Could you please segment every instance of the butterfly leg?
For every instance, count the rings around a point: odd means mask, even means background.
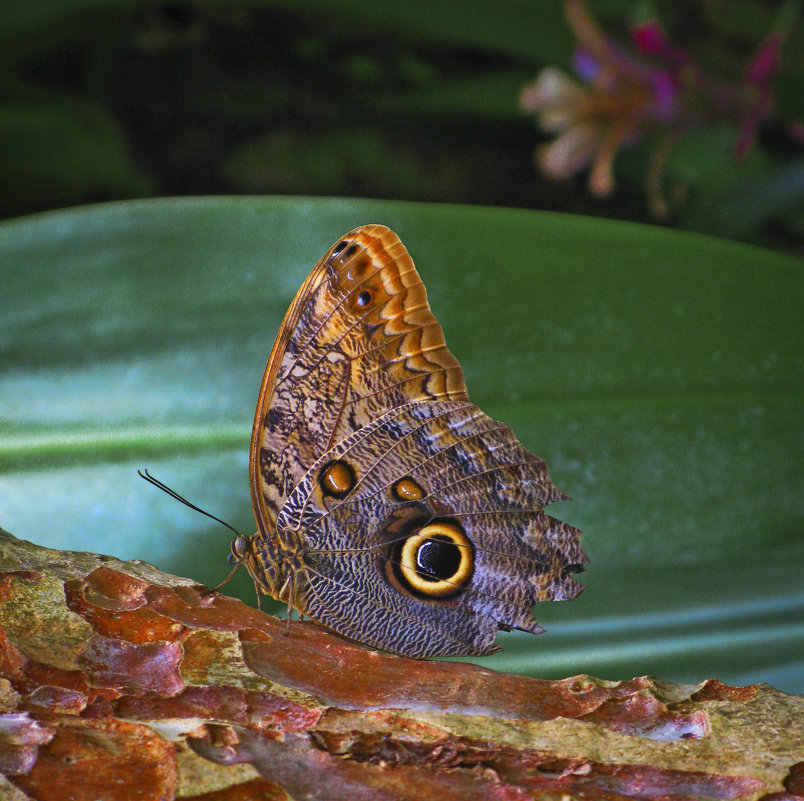
[[[288,575],[288,603],[286,619],[285,633],[287,636],[290,632],[290,625],[292,617],[295,585],[295,571],[290,571]]]
[[[237,570],[240,566],[241,562],[239,560],[231,569],[224,579],[217,584],[211,588],[210,592],[215,592],[230,581]]]

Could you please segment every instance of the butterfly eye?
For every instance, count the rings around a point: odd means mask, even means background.
[[[396,578],[403,587],[418,597],[433,598],[446,598],[459,592],[471,578],[474,566],[474,553],[472,545],[461,527],[453,521],[434,521],[403,541],[398,548],[393,567]]]
[[[235,540],[232,541],[230,553],[227,558],[230,565],[234,565],[238,563],[247,555],[249,548],[248,538],[242,535],[238,535]]]
[[[356,483],[356,477],[354,468],[345,461],[339,460],[330,463],[323,468],[319,477],[319,483],[324,494],[339,499],[344,497],[349,493]]]
[[[419,500],[424,497],[425,493],[421,486],[412,479],[407,477],[398,480],[392,485],[391,492],[392,496],[397,500],[402,502],[406,501]]]

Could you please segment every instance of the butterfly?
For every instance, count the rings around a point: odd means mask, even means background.
[[[233,540],[230,562],[245,565],[259,592],[287,602],[289,607],[349,639],[400,655],[418,657],[492,654],[497,630],[543,631],[531,613],[536,601],[573,599],[583,588],[571,575],[581,571],[586,560],[578,530],[545,514],[544,506],[567,497],[549,480],[545,463],[523,447],[508,427],[488,417],[469,401],[462,369],[445,344],[443,332],[429,306],[423,284],[405,247],[389,227],[366,224],[346,234],[327,251],[301,286],[283,320],[264,373],[254,419],[250,459],[250,484],[258,532]]]

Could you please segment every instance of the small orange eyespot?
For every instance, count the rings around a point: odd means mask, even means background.
[[[361,290],[357,295],[355,301],[356,305],[361,308],[365,308],[369,306],[372,300],[372,293],[368,290]]]
[[[319,480],[320,485],[324,494],[338,498],[343,498],[349,493],[356,483],[356,478],[354,470],[350,464],[340,460],[331,463],[324,467],[320,475]]]
[[[422,487],[412,479],[407,477],[398,480],[393,484],[391,489],[393,497],[400,501],[420,500],[426,495]]]

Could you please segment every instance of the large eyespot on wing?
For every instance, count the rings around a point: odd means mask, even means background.
[[[320,464],[349,463],[349,492],[335,501],[319,488],[318,467],[314,467],[290,496],[280,516],[281,525],[305,530],[304,606],[306,614],[346,636],[388,650],[414,657],[491,653],[497,630],[516,628],[538,634],[542,630],[532,615],[536,601],[572,599],[582,589],[571,574],[581,571],[586,560],[577,530],[546,515],[544,505],[565,497],[550,481],[543,462],[520,445],[509,428],[492,420],[468,402],[442,401],[435,403],[412,403],[391,411],[334,447]]]
[[[470,584],[475,568],[475,549],[462,526],[457,520],[446,518],[439,519],[428,515],[418,520],[413,519],[403,534],[394,537],[385,563],[388,580],[401,592],[423,600],[442,601],[462,593]]]
[[[354,229],[336,242],[315,266],[297,294],[284,319],[267,364],[256,409],[252,435],[250,466],[253,505],[261,528],[271,530],[284,501],[307,470],[332,445],[398,405],[414,400],[467,399],[462,369],[444,342],[443,332],[429,307],[426,291],[408,253],[396,235],[385,226],[369,225]]]

